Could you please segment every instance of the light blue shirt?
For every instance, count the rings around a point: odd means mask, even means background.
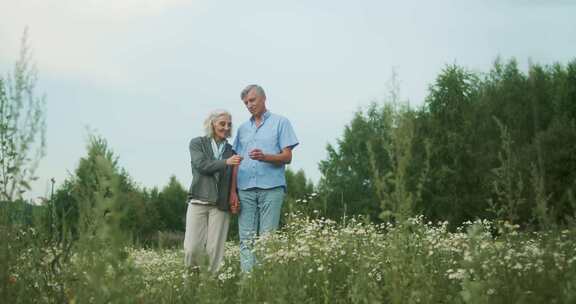
[[[287,118],[266,111],[262,117],[262,122],[258,128],[253,117],[239,127],[233,145],[233,149],[236,153],[244,158],[239,167],[237,181],[237,189],[244,190],[252,188],[268,189],[281,186],[286,188],[285,171],[285,165],[278,165],[262,161],[254,160],[250,159],[249,154],[253,149],[261,149],[264,154],[279,154],[285,147],[295,148],[299,143],[291,124]]]

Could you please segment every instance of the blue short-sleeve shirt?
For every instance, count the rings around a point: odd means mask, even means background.
[[[244,158],[239,167],[237,179],[237,189],[244,190],[252,188],[268,189],[281,186],[286,187],[285,172],[285,165],[278,165],[262,161],[254,160],[250,159],[249,154],[253,149],[261,149],[264,154],[278,154],[286,147],[295,148],[299,143],[291,124],[287,118],[266,111],[262,117],[263,119],[261,124],[257,129],[254,117],[241,125],[238,129],[233,145],[233,149],[236,153]]]

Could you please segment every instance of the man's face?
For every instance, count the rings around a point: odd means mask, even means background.
[[[217,118],[217,119],[213,121],[213,125],[214,135],[215,139],[220,140],[230,137],[232,124],[231,119],[228,115],[222,115]]]
[[[266,98],[265,97],[258,94],[257,93],[255,89],[251,89],[248,93],[243,100],[243,101],[250,113],[254,116],[258,116],[264,113],[265,111],[265,102]]]

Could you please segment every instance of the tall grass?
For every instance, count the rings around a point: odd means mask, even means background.
[[[55,272],[53,266],[54,257],[33,229],[16,229],[8,248],[18,255],[5,259],[6,251],[2,251],[3,287],[3,299],[9,302],[26,303],[350,303],[573,303],[576,299],[576,229],[533,233],[519,231],[518,226],[505,222],[474,221],[466,223],[453,232],[449,231],[447,222],[427,224],[422,217],[410,218],[404,223],[375,225],[355,217],[345,225],[321,218],[311,218],[295,213],[280,232],[258,239],[255,249],[259,264],[250,275],[240,273],[237,243],[227,243],[225,263],[218,274],[189,272],[184,267],[181,249],[144,249],[123,245],[119,251],[114,251],[110,242],[89,238],[73,248],[69,259]]]

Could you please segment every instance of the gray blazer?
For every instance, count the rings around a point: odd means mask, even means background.
[[[188,195],[188,199],[196,199],[208,202],[215,203],[218,209],[225,211],[229,211],[229,198],[232,170],[231,166],[226,165],[226,159],[233,155],[232,146],[227,143],[224,149],[221,160],[216,160],[213,154],[210,137],[202,136],[194,138],[190,141],[189,147],[191,159],[191,165],[193,178]]]

